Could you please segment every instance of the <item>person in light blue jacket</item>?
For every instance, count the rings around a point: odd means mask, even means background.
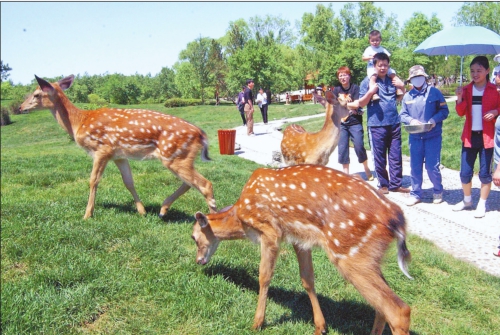
[[[417,125],[425,123],[431,123],[431,128],[428,132],[414,133],[410,133],[409,140],[411,176],[412,190],[406,204],[411,207],[421,201],[422,193],[423,171],[424,162],[429,178],[433,185],[433,203],[438,204],[443,201],[443,191],[442,178],[440,170],[440,161],[442,142],[442,123],[448,117],[449,111],[447,104],[441,92],[437,89],[427,85],[426,81],[427,75],[423,67],[418,64],[410,68],[408,80],[412,83],[413,87],[403,98],[400,114],[401,122],[406,125]]]

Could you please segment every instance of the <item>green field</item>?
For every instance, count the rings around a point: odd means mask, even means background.
[[[1,128],[1,333],[6,335],[23,334],[261,334],[313,334],[314,327],[309,299],[301,285],[295,253],[290,245],[283,245],[270,289],[265,328],[259,332],[250,331],[257,302],[258,286],[259,247],[247,241],[223,242],[209,264],[203,267],[195,263],[196,248],[190,237],[194,212],[208,210],[204,197],[192,189],[176,201],[163,221],[157,217],[163,199],[182,184],[157,161],[131,162],[136,188],[149,214],[143,217],[137,213],[131,196],[124,186],[116,166],[109,163],[98,190],[94,219],[82,220],[89,195],[88,183],[92,164],[90,157],[70,139],[47,110],[12,117],[13,124]],[[382,269],[389,286],[412,308],[412,335],[437,334],[496,334],[500,328],[500,278],[485,273],[440,251],[433,244],[410,234],[407,242],[413,258],[409,271],[415,280],[408,280],[397,267],[394,244],[389,250]],[[160,105],[139,106],[177,115],[201,127],[209,136],[211,162],[196,161],[196,169],[213,183],[218,209],[235,202],[251,173],[261,165],[234,156],[220,155],[218,150],[217,129],[237,127],[242,121],[234,106],[205,106],[167,109]],[[316,290],[331,334],[369,334],[374,318],[374,311],[351,285],[344,281],[320,249],[313,252],[316,276]],[[443,165],[458,169],[462,124],[451,105],[450,117],[445,123],[445,138],[443,145]],[[269,120],[324,112],[320,105],[298,105],[286,106],[273,104],[269,108]],[[305,122],[307,130],[320,129],[323,118]],[[384,334],[391,334],[387,326]]]

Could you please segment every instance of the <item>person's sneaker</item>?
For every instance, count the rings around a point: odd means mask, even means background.
[[[486,209],[485,206],[478,206],[475,211],[474,216],[476,218],[481,218],[485,216]]]
[[[443,202],[443,195],[442,193],[440,194],[433,194],[433,203],[435,204],[439,204]]]
[[[401,187],[403,186],[397,188],[389,191],[392,191],[390,192],[406,193],[410,193],[410,189],[405,187]]]
[[[375,92],[372,96],[372,100],[371,98],[372,101],[376,101],[380,100],[380,96],[376,93]]]
[[[462,201],[453,206],[452,210],[455,211],[461,211],[467,209],[472,209],[472,201],[467,203],[463,201]]]
[[[500,249],[497,250],[497,251],[493,253],[494,256],[499,257],[500,257]]]
[[[422,201],[418,198],[412,196],[408,198],[406,202],[405,202],[407,206],[412,206],[416,205],[416,204],[421,202]]]

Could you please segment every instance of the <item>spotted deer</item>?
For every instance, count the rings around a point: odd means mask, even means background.
[[[114,161],[120,172],[125,185],[133,197],[139,214],[146,214],[145,209],[136,192],[128,159],[136,159],[140,160],[158,158],[165,166],[184,183],[173,194],[165,199],[161,208],[160,217],[164,217],[173,202],[192,187],[196,188],[205,198],[211,212],[217,212],[212,184],[195,170],[193,161],[201,149],[201,160],[211,160],[208,156],[208,140],[205,132],[192,124],[180,118],[154,111],[131,109],[103,108],[92,110],[81,110],[71,103],[63,91],[69,88],[75,77],[71,75],[54,83],[50,83],[36,76],[39,87],[20,105],[20,110],[49,109],[60,125],[70,136],[81,147],[93,158],[93,166],[90,178],[90,193],[84,217],[86,219],[93,215],[97,188],[106,166],[110,160]]]
[[[283,133],[283,138],[281,142],[281,150],[285,164],[289,166],[300,164],[314,164],[327,165],[331,154],[337,146],[339,141],[340,132],[339,128],[341,119],[349,115],[349,111],[347,107],[347,102],[343,100],[337,100],[337,97],[331,91],[327,91],[324,98],[320,95],[314,94],[315,98],[326,108],[326,118],[323,126],[321,130],[315,133],[308,133],[302,126],[294,124],[287,127]]]
[[[381,272],[380,263],[391,241],[397,239],[398,264],[403,273],[411,279],[406,265],[411,256],[406,246],[406,223],[402,210],[364,181],[327,167],[306,164],[276,169],[260,168],[254,172],[244,187],[240,196],[234,205],[220,212],[206,215],[196,212],[192,236],[197,246],[196,263],[206,265],[222,240],[249,239],[261,245],[261,257],[259,271],[259,297],[253,325],[253,329],[260,329],[264,322],[267,295],[282,240],[291,243],[297,255],[302,283],[311,300],[316,335],[326,333],[327,327],[315,291],[311,248],[315,246],[322,247],[330,260],[347,280],[352,283],[361,294],[376,309],[375,320],[371,335],[381,335],[387,321],[394,335],[409,334],[410,318],[410,307],[405,303],[390,289]]]

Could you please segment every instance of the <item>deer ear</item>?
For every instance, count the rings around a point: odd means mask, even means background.
[[[324,98],[320,95],[315,92],[313,92],[314,97],[315,97],[317,102],[319,102],[324,108],[325,106],[325,98]]]
[[[197,222],[200,226],[202,228],[206,228],[204,227],[208,226],[208,220],[206,216],[202,213],[201,212],[197,212],[195,215],[195,218]]]
[[[74,80],[74,75],[71,75],[58,81],[58,83],[62,90],[65,90],[69,88],[72,84]]]
[[[42,91],[46,93],[50,93],[54,91],[54,89],[52,85],[48,82],[41,78],[35,75],[35,77]]]
[[[333,92],[331,91],[327,91],[326,94],[326,99],[329,103],[333,105],[334,104],[337,102],[337,98]]]

